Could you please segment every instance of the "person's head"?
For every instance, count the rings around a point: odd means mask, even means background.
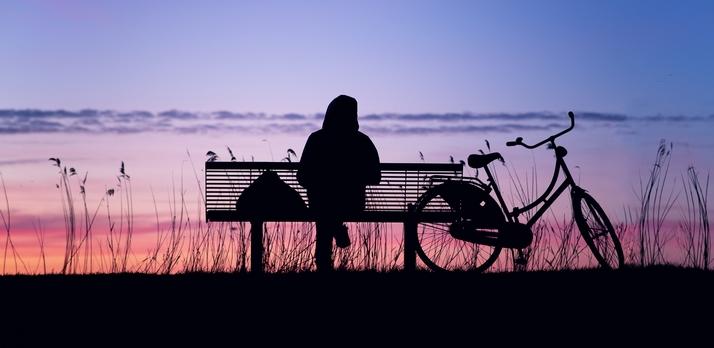
[[[357,131],[359,128],[357,117],[357,103],[356,99],[345,95],[340,95],[331,101],[327,108],[324,119],[322,128],[325,129],[343,131]]]

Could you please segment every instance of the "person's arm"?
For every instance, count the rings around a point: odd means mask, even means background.
[[[307,189],[310,185],[314,177],[313,173],[314,167],[314,139],[312,133],[307,140],[300,159],[300,165],[297,174],[297,179],[300,185]]]
[[[375,185],[380,183],[381,177],[380,162],[378,152],[375,146],[371,140],[365,134],[366,141],[368,145],[367,148],[365,159],[366,159],[365,176],[365,183],[368,185]]]

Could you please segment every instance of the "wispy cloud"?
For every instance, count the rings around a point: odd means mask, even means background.
[[[519,113],[513,114],[503,113],[483,114],[461,113],[455,113],[435,114],[431,113],[415,114],[372,114],[364,116],[363,119],[370,120],[390,120],[413,121],[435,121],[444,122],[467,121],[488,121],[492,120],[501,121],[520,121],[543,120],[562,120],[565,116],[560,114],[537,112],[531,113]],[[626,115],[585,112],[578,115],[580,120],[597,121],[622,122],[627,120]]]
[[[229,111],[199,112],[172,110],[156,113],[145,111],[120,112],[109,110],[84,109],[80,111],[24,109],[0,109],[0,134],[37,133],[114,133],[119,134],[149,132],[201,133],[214,132],[295,133],[319,129],[323,114],[301,114],[293,113],[278,115],[259,113],[238,113]],[[487,114],[465,113],[426,113],[406,114],[390,113],[360,115],[360,128],[373,133],[402,134],[426,134],[437,133],[502,132],[558,129],[567,125],[567,118],[564,113],[533,112],[529,113],[491,113]],[[714,115],[708,117],[694,116],[666,116],[632,117],[620,114],[589,112],[580,112],[577,116],[584,124],[606,126],[625,126],[647,122],[666,122],[675,123],[698,122],[714,122]]]
[[[380,127],[367,126],[362,128],[371,133],[414,134],[427,134],[450,133],[470,133],[475,132],[479,133],[498,132],[524,131],[545,130],[562,129],[568,126],[564,124],[551,123],[546,125],[502,124],[504,125],[475,125],[447,126],[443,125],[437,126],[402,126]]]
[[[639,119],[639,121],[652,122],[667,122],[678,123],[699,122],[714,121],[714,114],[707,117],[699,116],[685,116],[681,115],[673,116],[664,116],[660,115],[654,116],[649,116]]]
[[[42,159],[36,158],[20,158],[18,159],[14,159],[0,160],[0,166],[22,165],[23,164],[45,163],[47,163],[47,159],[43,158]]]

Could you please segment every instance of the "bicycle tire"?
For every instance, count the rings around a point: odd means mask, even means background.
[[[491,267],[498,257],[502,248],[477,244],[454,238],[448,231],[450,224],[467,219],[492,219],[494,224],[506,221],[502,211],[496,202],[482,189],[464,182],[455,181],[442,183],[429,189],[420,197],[415,206],[415,211],[417,222],[416,251],[423,263],[433,271],[454,271],[461,270],[466,271],[481,272]],[[451,222],[435,223],[421,220],[431,211],[450,212],[455,217]]]
[[[609,219],[599,203],[589,194],[579,187],[575,187],[571,192],[574,218],[581,233],[586,243],[601,266],[607,269],[616,269],[624,266],[624,254],[622,250],[621,244]],[[584,207],[587,211],[582,211]]]

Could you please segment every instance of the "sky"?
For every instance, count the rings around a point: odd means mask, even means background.
[[[91,205],[101,205],[104,190],[115,187],[118,168],[122,160],[131,174],[138,225],[150,236],[155,200],[162,214],[170,210],[170,195],[181,180],[194,182],[194,172],[199,176],[208,149],[227,159],[227,145],[243,160],[279,161],[290,147],[300,154],[307,135],[320,127],[322,114],[330,100],[341,93],[358,99],[361,129],[373,138],[383,161],[416,162],[420,151],[428,162],[447,162],[450,156],[460,160],[489,143],[506,157],[508,167],[500,168],[505,178],[509,169],[527,172],[536,166],[541,187],[547,184],[553,160],[550,151],[505,148],[505,142],[519,136],[534,142],[568,126],[567,111],[575,111],[577,126],[562,142],[571,151],[568,160],[582,182],[620,221],[622,208],[634,205],[640,178],[649,170],[661,138],[673,145],[671,187],[680,188],[681,175],[692,165],[704,174],[713,168],[714,92],[714,7],[713,1],[119,1],[28,1],[1,1],[0,7],[0,170],[7,189],[17,242],[30,250],[36,247],[34,227],[41,221],[55,250],[62,250],[63,222],[57,172],[46,159],[54,156],[88,176],[88,195]]]
[[[327,100],[337,93],[358,95],[365,112],[509,112],[562,111],[568,108],[635,115],[710,115],[713,108],[714,52],[712,42],[714,4],[709,1],[366,1],[355,2],[291,1],[28,1],[4,1],[0,6],[0,39],[3,43],[0,58],[0,105],[9,108],[147,110],[233,111],[279,113],[321,113]]]

